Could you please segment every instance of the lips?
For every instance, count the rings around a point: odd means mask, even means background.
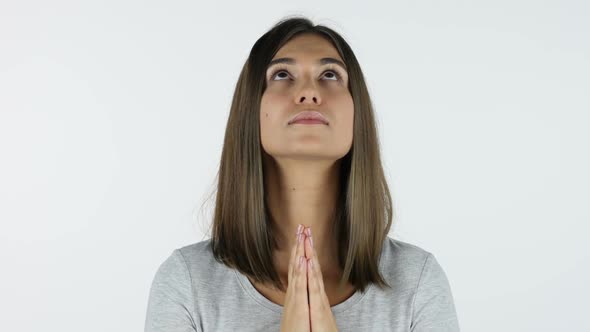
[[[294,116],[288,123],[289,125],[300,120],[312,120],[321,121],[323,124],[328,125],[329,123],[327,120],[320,112],[316,111],[302,111]]]

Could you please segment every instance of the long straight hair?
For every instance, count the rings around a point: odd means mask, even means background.
[[[294,36],[304,33],[317,34],[332,43],[347,66],[349,79],[348,86],[354,103],[353,140],[350,151],[338,161],[340,165],[340,190],[334,215],[333,229],[338,245],[338,262],[343,271],[341,283],[348,281],[363,293],[370,282],[382,287],[390,287],[379,273],[379,260],[383,245],[392,224],[392,200],[382,167],[378,137],[372,104],[360,66],[351,48],[340,35],[328,27],[313,24],[309,19],[300,16],[282,19],[255,42],[243,67],[236,85],[225,133],[220,166],[217,174],[218,184],[212,227],[211,246],[216,260],[247,275],[257,282],[268,283],[277,289],[285,291],[286,287],[281,281],[273,263],[273,250],[278,247],[265,196],[264,184],[263,153],[260,138],[260,112],[261,98],[266,88],[265,72],[268,65],[278,50]]]

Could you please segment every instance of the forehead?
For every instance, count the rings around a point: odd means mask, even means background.
[[[342,61],[342,59],[334,46],[326,39],[320,36],[313,34],[303,34],[294,37],[281,47],[274,57],[275,58],[287,57],[298,58],[303,58],[308,57],[313,58],[330,57],[338,59]]]

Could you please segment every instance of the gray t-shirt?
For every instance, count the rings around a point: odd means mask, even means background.
[[[279,331],[283,307],[271,301],[258,292],[245,275],[216,261],[212,253],[209,239],[174,250],[158,269],[151,285],[145,322],[145,332],[246,331]],[[454,301],[449,283],[445,273],[433,255],[417,246],[387,237],[379,261],[380,272],[392,288],[383,290],[372,284],[362,294],[359,290],[346,300],[331,307],[339,331],[408,331],[416,332],[429,331],[444,332],[448,331],[457,332],[459,327]]]

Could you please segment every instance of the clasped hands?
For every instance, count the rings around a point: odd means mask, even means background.
[[[281,322],[281,332],[294,331],[332,332],[338,331],[335,319],[332,313],[328,298],[325,292],[321,268],[313,244],[312,229],[299,224],[297,231],[295,244],[291,250],[288,277],[288,284]]]

